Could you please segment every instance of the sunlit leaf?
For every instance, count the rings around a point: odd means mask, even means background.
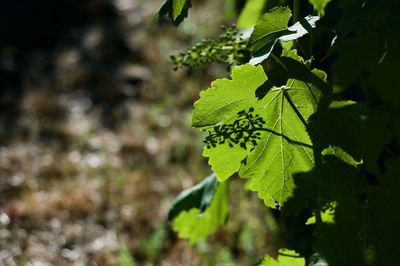
[[[299,254],[294,251],[286,249],[281,249],[280,248],[279,253],[277,260],[276,260],[269,256],[264,257],[263,261],[258,265],[261,266],[305,266],[305,259],[299,255]]]
[[[324,223],[334,223],[334,214],[335,210],[336,202],[332,202],[326,209],[322,211],[318,214],[319,216],[320,221]],[[317,219],[316,215],[313,215],[313,216],[307,219],[306,224],[307,225],[315,224],[317,220]]]
[[[279,40],[285,42],[294,40],[299,38],[310,32],[316,25],[316,21],[320,20],[318,16],[308,16],[301,19],[292,26],[288,27],[288,23],[291,16],[291,12],[289,8],[285,7],[280,7],[262,15],[257,23],[251,36],[248,45],[252,53],[252,57],[249,63],[253,65],[259,64],[269,56],[274,46]]]
[[[251,27],[255,25],[262,12],[266,2],[266,0],[251,0],[247,1],[242,11],[241,12],[237,22],[237,28],[242,29]]]
[[[242,178],[250,178],[250,189],[258,192],[259,197],[264,200],[267,206],[276,207],[283,204],[287,199],[291,197],[294,189],[293,174],[310,171],[314,165],[314,158],[311,141],[307,131],[308,118],[316,111],[321,93],[313,84],[291,78],[285,86],[271,88],[262,99],[257,98],[256,91],[267,79],[261,66],[244,65],[234,68],[232,74],[232,80],[223,79],[213,82],[209,89],[201,93],[201,98],[195,104],[193,119],[193,125],[209,132],[209,136],[205,140],[206,146],[203,154],[209,158],[209,162],[220,180],[224,180],[237,171]]]

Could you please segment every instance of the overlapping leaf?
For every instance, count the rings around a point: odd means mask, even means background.
[[[220,225],[224,224],[228,216],[229,211],[228,194],[228,185],[226,181],[222,183],[219,183],[215,193],[212,198],[211,205],[201,214],[199,208],[193,208],[187,211],[182,211],[173,221],[172,227],[174,231],[176,231],[181,238],[187,238],[191,244],[203,239],[214,232]]]
[[[165,0],[165,1],[162,5],[157,14],[158,17],[161,17],[165,15],[168,15],[172,21],[176,26],[180,24],[188,14],[188,11],[191,6],[191,0]]]
[[[249,40],[249,47],[252,52],[252,57],[249,63],[255,65],[260,63],[268,57],[278,40],[285,41],[289,41],[297,39],[308,33],[311,29],[315,27],[315,23],[319,20],[319,16],[308,16],[295,23],[293,26],[288,27],[288,23],[291,16],[290,8],[280,7],[262,15],[255,27],[253,32]]]
[[[247,1],[242,11],[241,12],[237,22],[237,28],[241,29],[248,28],[254,26],[257,22],[257,21],[260,16],[267,1],[265,0],[251,0]]]
[[[168,220],[172,220],[182,212],[184,211],[188,211],[193,208],[199,209],[199,214],[202,214],[209,206],[214,196],[215,191],[217,186],[217,180],[215,174],[211,174],[210,176],[206,177],[203,181],[196,185],[181,192],[175,200],[168,214]]]
[[[201,128],[210,132],[209,136],[205,140],[207,145],[203,154],[208,157],[210,164],[220,180],[224,180],[237,171],[242,178],[251,178],[249,187],[254,191],[258,192],[260,198],[264,200],[267,206],[273,207],[284,204],[287,199],[291,197],[294,189],[293,174],[310,171],[314,165],[314,158],[311,141],[307,131],[308,118],[316,111],[321,94],[319,90],[313,85],[299,80],[290,79],[285,86],[271,88],[261,100],[256,97],[256,91],[267,79],[261,66],[244,65],[234,68],[232,74],[232,80],[223,79],[213,82],[209,89],[201,93],[201,99],[196,102],[193,117],[193,126]]]

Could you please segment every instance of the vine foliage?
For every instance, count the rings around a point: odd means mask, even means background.
[[[248,180],[248,187],[257,193],[267,207],[277,209],[289,218],[301,223],[304,229],[312,232],[306,243],[287,241],[276,260],[266,256],[259,265],[398,265],[400,233],[400,123],[400,89],[396,72],[400,69],[400,39],[399,20],[400,2],[396,0],[341,0],[280,1],[284,6],[270,7],[265,1],[248,0],[239,18],[241,25],[252,26],[248,37],[239,36],[237,29],[230,28],[217,39],[203,42],[188,51],[172,58],[176,68],[196,66],[214,61],[229,65],[231,78],[214,80],[209,88],[200,93],[200,98],[194,104],[192,126],[206,132],[203,155],[207,158],[214,173],[195,187],[185,191],[177,198],[170,212],[174,230],[193,243],[211,233],[226,221],[228,214],[228,182],[235,174]],[[168,14],[176,25],[186,16],[190,1],[168,0],[159,15]],[[259,15],[257,22],[248,15],[250,9]],[[296,239],[296,230],[290,239]],[[225,46],[233,48],[222,51]]]

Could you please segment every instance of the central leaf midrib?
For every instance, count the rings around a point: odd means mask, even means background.
[[[286,174],[284,154],[283,149],[284,151],[283,144],[283,137],[280,137],[281,143],[281,150],[282,166],[282,170],[281,172],[283,175],[281,189],[281,193],[279,201],[280,203],[283,197],[283,190],[285,186],[285,176]],[[281,102],[280,117],[279,115],[280,121],[280,132],[283,136],[284,133],[283,130],[283,117],[284,99],[284,94],[282,90],[281,97]],[[283,88],[282,89],[283,91]]]

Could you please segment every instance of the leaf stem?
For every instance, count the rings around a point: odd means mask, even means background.
[[[286,65],[275,55],[272,53],[270,55],[272,59],[273,59],[287,71],[288,71],[288,69]]]
[[[300,18],[301,4],[301,0],[293,0],[293,24],[297,22],[297,20],[298,22]]]

